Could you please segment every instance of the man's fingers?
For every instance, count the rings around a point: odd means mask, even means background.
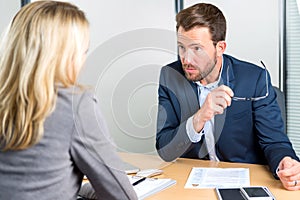
[[[218,87],[219,89],[225,91],[223,92],[227,92],[226,93],[229,97],[233,97],[234,95],[234,94],[231,88],[227,86],[223,85],[222,85]]]

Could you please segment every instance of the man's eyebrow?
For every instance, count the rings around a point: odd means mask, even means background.
[[[190,43],[192,44],[188,44],[187,46],[192,47],[196,46],[205,47],[199,43]],[[177,41],[177,44],[182,45],[184,44],[180,41]]]
[[[191,46],[204,46],[199,43],[192,43],[188,45]]]

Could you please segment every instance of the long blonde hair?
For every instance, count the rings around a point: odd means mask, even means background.
[[[69,3],[52,1],[36,1],[25,6],[16,14],[2,43],[0,54],[0,121],[1,125],[0,132],[0,146],[2,150],[20,150],[28,148],[37,143],[43,135],[43,128],[45,119],[54,109],[57,96],[57,85],[65,87],[69,87],[76,84],[76,80],[84,61],[82,59],[87,50],[87,45],[89,38],[89,25],[84,13],[75,6]]]

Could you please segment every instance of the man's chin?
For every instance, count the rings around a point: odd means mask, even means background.
[[[185,76],[189,81],[193,81],[194,82],[199,81],[199,78],[196,76],[191,75],[186,73]]]

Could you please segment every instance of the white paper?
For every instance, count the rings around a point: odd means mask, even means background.
[[[193,168],[192,168],[191,172],[185,185],[185,188],[196,189],[206,188],[227,187],[235,187],[250,186],[249,169],[247,168],[203,168],[195,167]]]
[[[172,179],[166,178],[146,178],[145,180],[134,186],[133,187],[137,195],[139,200],[142,199],[144,199],[149,196],[167,188],[177,183],[176,182],[176,181]],[[131,184],[135,182],[140,179],[142,178],[140,177],[127,175]]]

